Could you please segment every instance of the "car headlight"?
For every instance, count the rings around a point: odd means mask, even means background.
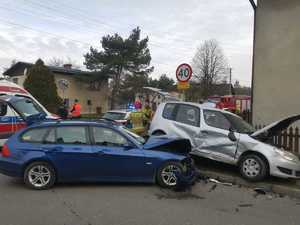
[[[299,160],[297,156],[291,153],[281,149],[275,148],[274,147],[275,152],[279,154],[280,156],[289,161],[298,162]]]

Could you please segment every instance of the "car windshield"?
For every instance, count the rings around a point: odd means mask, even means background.
[[[115,120],[124,120],[126,115],[126,113],[118,112],[106,112],[103,117],[104,119]]]
[[[256,130],[253,127],[242,119],[240,117],[225,113],[223,114],[230,122],[232,127],[236,132],[241,133],[251,134]]]
[[[22,98],[18,100],[14,102],[13,101],[13,105],[20,114],[26,117],[39,114],[44,112],[41,107],[38,106],[35,102],[28,98]]]
[[[142,145],[145,144],[146,140],[142,137],[132,132],[125,127],[121,127],[122,131],[123,131],[133,138],[140,144]]]

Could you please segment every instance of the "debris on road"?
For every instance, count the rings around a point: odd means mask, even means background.
[[[226,182],[222,182],[212,178],[209,178],[209,181],[217,184],[221,184],[227,186],[233,186],[233,184],[231,183]]]
[[[264,188],[255,188],[254,190],[257,194],[266,195],[266,189]]]
[[[210,189],[209,192],[211,192],[216,189],[217,185],[218,184],[214,184]]]
[[[253,204],[240,204],[237,206],[242,207],[253,207]]]
[[[200,196],[191,192],[192,191],[179,192],[175,192],[171,190],[163,189],[162,188],[160,189],[161,193],[154,194],[156,195],[156,196],[159,200],[164,199],[184,200],[194,199],[198,200],[202,200],[206,198],[201,196]]]
[[[269,193],[272,193],[273,192],[271,188],[269,187],[258,187],[260,188],[255,188],[254,190],[255,192],[254,197],[257,197],[259,195],[265,195]]]

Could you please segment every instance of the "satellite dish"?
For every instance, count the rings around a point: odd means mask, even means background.
[[[58,80],[58,87],[63,91],[64,91],[69,88],[69,81],[65,79],[62,79]]]

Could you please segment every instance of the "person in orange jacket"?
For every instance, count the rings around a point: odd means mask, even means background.
[[[81,105],[79,103],[78,99],[75,99],[74,105],[73,106],[70,112],[71,112],[72,118],[80,118],[81,116]]]

